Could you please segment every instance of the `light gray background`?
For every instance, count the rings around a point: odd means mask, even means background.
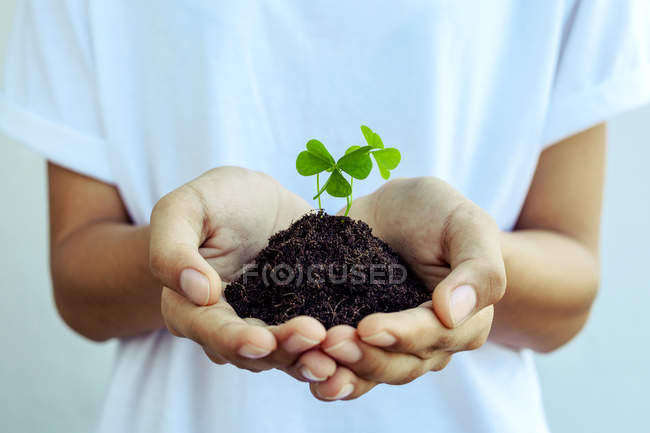
[[[647,310],[650,303],[650,145],[650,106],[611,121],[609,130],[610,146],[603,228],[602,257],[602,286],[589,323],[580,336],[563,349],[537,358],[549,423],[554,433],[575,432],[650,432],[650,396],[650,342]],[[0,288],[2,295],[0,299],[0,430],[11,432],[87,432],[91,430],[100,412],[104,393],[108,384],[115,345],[90,343],[68,330],[58,317],[51,296],[47,258],[47,205],[45,163],[41,157],[13,142],[0,137]],[[0,0],[0,59],[3,58],[15,0]]]

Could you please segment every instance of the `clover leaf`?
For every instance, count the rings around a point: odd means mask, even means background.
[[[370,156],[372,154],[376,162],[382,178],[389,179],[390,171],[397,167],[401,159],[400,152],[395,148],[385,148],[379,135],[363,124],[361,129],[367,144],[366,146],[351,145],[336,162],[323,143],[315,139],[309,140],[306,144],[306,150],[300,152],[296,160],[296,169],[302,176],[309,176],[316,175],[317,193],[313,198],[318,200],[319,210],[321,207],[321,195],[326,192],[333,197],[346,197],[347,205],[345,215],[348,215],[352,202],[352,189],[354,179],[362,180],[367,178],[372,170],[372,160]],[[323,171],[331,174],[321,188],[320,184],[320,175]],[[350,177],[349,183],[342,173],[347,173]]]

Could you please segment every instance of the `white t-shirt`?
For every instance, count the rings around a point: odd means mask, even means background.
[[[314,180],[295,173],[295,157],[309,138],[318,138],[339,154],[349,145],[362,143],[359,125],[365,123],[380,133],[385,143],[402,149],[403,160],[395,176],[441,176],[491,214],[504,231],[514,227],[541,150],[552,143],[650,100],[650,11],[648,1],[504,0],[439,0],[330,2],[322,0],[292,1],[31,0],[20,4],[8,54],[4,89],[0,95],[0,129],[41,152],[51,161],[117,186],[134,222],[147,225],[152,207],[161,196],[212,167],[229,164],[265,171],[310,201]],[[547,432],[532,355],[528,350],[512,350],[489,342],[478,350],[457,354],[443,372],[429,373],[407,386],[379,386],[358,400],[325,404],[312,398],[306,386],[277,371],[256,374],[210,363],[199,346],[161,331],[121,340],[111,385],[98,428],[100,432],[446,432]],[[382,182],[375,170],[368,180],[355,184],[355,196],[373,191]],[[325,200],[327,210],[338,210],[342,200]]]

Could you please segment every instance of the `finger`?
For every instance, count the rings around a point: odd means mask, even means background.
[[[321,382],[326,380],[335,373],[337,366],[336,362],[330,357],[317,348],[315,348],[302,354],[293,366],[287,368],[288,372],[298,380],[312,382]]]
[[[302,353],[319,345],[326,338],[326,331],[323,325],[317,320],[311,317],[305,316],[299,316],[279,325],[272,326],[268,328],[273,334],[277,341],[278,347],[269,358],[269,361],[279,366],[285,366],[292,365]]]
[[[222,287],[219,275],[199,253],[199,247],[206,239],[206,228],[203,223],[207,220],[204,202],[196,189],[184,186],[168,194],[157,203],[152,212],[150,226],[150,268],[155,277],[164,285],[186,296],[197,305],[212,305],[219,299]]]
[[[224,365],[228,363],[226,359],[215,353],[208,348],[203,347],[203,350],[207,357],[214,363],[220,365]]]
[[[323,351],[333,358],[340,364],[346,366],[358,376],[369,381],[393,384],[401,384],[408,383],[431,369],[425,360],[411,354],[386,351],[380,348],[366,344],[357,338],[355,328],[343,325],[331,328],[325,340],[321,346]]]
[[[372,389],[377,383],[363,379],[357,376],[350,370],[343,366],[339,366],[334,374],[324,382],[311,382],[310,389],[313,395],[318,399],[324,401],[349,400],[358,398]]]
[[[357,333],[360,339],[367,344],[385,349],[389,351],[408,353],[420,356],[435,346],[448,329],[442,325],[431,308],[431,301],[415,308],[393,313],[375,313],[367,316],[357,325]]]
[[[506,278],[500,243],[500,232],[494,221],[483,211],[472,203],[464,203],[450,214],[446,223],[442,241],[447,259],[451,267],[451,273],[435,287],[432,298],[434,310],[444,325],[450,328],[458,326],[478,311],[499,301],[505,292]]]
[[[254,318],[250,317],[248,318],[243,318],[243,320],[247,323],[251,325],[258,326],[268,327],[268,325],[262,320],[258,318]]]
[[[424,359],[431,357],[436,351],[455,352],[475,349],[481,346],[487,338],[491,326],[493,310],[491,306],[484,309],[455,329],[449,329],[442,325],[432,309],[431,301],[415,308],[393,313],[376,313],[363,318],[357,328],[357,333],[360,339],[367,344],[382,348],[387,351],[412,354]]]
[[[162,311],[166,324],[180,334],[199,343],[211,357],[219,357],[242,368],[272,368],[268,361],[261,359],[268,356],[277,346],[275,338],[271,332],[264,327],[249,324],[237,316],[231,306],[222,301],[208,307],[197,307],[185,298],[168,288],[164,287],[162,297]]]

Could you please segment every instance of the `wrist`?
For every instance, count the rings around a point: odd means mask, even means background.
[[[507,270],[507,264],[509,263],[513,253],[515,238],[515,234],[510,231],[505,231],[501,230],[500,233],[500,244],[502,257]]]

